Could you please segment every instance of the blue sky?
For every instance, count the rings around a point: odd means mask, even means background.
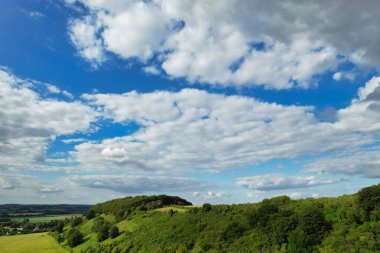
[[[380,176],[379,144],[380,124],[380,51],[379,18],[375,10],[380,5],[375,1],[365,1],[360,4],[337,1],[332,5],[322,3],[315,5],[290,0],[275,4],[256,1],[129,1],[125,0],[7,1],[0,0],[2,7],[0,18],[0,198],[2,203],[92,203],[129,195],[162,193],[181,196],[195,203],[229,203],[254,202],[269,197],[285,194],[295,198],[330,196],[353,193],[362,187],[377,183]]]

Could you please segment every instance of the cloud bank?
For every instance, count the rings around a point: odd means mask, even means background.
[[[149,73],[153,74],[161,72],[156,68],[152,68],[151,64],[157,64],[162,71],[171,77],[185,78],[190,82],[199,82],[225,86],[245,86],[260,85],[272,89],[288,89],[294,87],[309,87],[315,85],[312,79],[323,73],[334,72],[339,64],[349,61],[360,67],[380,67],[380,51],[377,45],[380,44],[380,28],[376,24],[380,23],[378,12],[379,2],[374,0],[356,1],[322,1],[317,4],[306,1],[288,0],[274,3],[248,0],[238,1],[234,0],[210,1],[177,0],[129,1],[69,0],[69,4],[83,7],[86,14],[72,19],[69,24],[68,31],[72,42],[81,56],[98,66],[107,60],[107,55],[113,54],[127,60],[138,59]],[[342,75],[336,74],[333,79],[341,79]]]

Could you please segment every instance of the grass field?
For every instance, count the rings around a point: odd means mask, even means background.
[[[81,214],[65,214],[63,215],[59,215],[41,216],[26,216],[14,217],[13,219],[23,220],[24,219],[29,219],[29,222],[33,223],[42,222],[48,222],[54,220],[65,220],[63,219],[79,216],[81,216]]]
[[[37,233],[35,234],[18,235],[10,236],[0,236],[0,253],[70,253],[63,248],[50,236],[46,233]]]

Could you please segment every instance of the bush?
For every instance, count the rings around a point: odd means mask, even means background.
[[[87,219],[89,220],[95,218],[96,215],[95,212],[91,209],[85,213],[86,220]]]
[[[202,207],[203,211],[206,212],[210,211],[212,208],[211,204],[207,203],[204,203]]]
[[[222,235],[222,239],[227,242],[230,243],[234,240],[240,237],[244,233],[245,229],[242,225],[236,222],[233,222],[229,224],[223,232]]]
[[[55,229],[58,233],[62,233],[63,232],[64,224],[62,221],[58,221],[58,222]]]
[[[75,229],[70,229],[67,233],[66,237],[67,243],[71,248],[75,247],[83,242],[83,235],[79,230]]]
[[[109,231],[109,238],[114,239],[112,238],[116,238],[119,234],[119,230],[117,226],[112,226]]]
[[[100,242],[106,240],[109,236],[109,227],[107,223],[106,223],[102,225],[99,232],[98,233],[98,241]]]
[[[76,217],[72,219],[71,224],[72,227],[75,227],[81,224],[82,222],[82,218],[80,217]]]
[[[110,223],[106,221],[103,217],[98,217],[94,220],[93,231],[96,232],[98,235],[97,234],[99,243],[100,242],[107,239],[109,235],[109,233]]]

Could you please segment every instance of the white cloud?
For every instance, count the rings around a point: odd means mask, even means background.
[[[69,103],[48,98],[43,98],[36,92],[31,89],[34,85],[32,80],[24,81],[4,71],[0,70],[0,157],[0,168],[4,169],[17,168],[32,168],[42,160],[50,142],[60,135],[65,135],[88,130],[92,121],[95,121],[96,113],[89,107],[77,101]]]
[[[320,178],[313,176],[291,176],[283,174],[266,174],[260,175],[240,178],[235,182],[239,185],[253,190],[260,191],[268,191],[289,189],[302,188],[334,183],[341,181],[342,180],[335,180]]]
[[[76,143],[88,141],[87,139],[83,138],[74,138],[70,139],[65,139],[60,141],[64,143],[67,144]]]
[[[75,98],[74,97],[71,93],[65,90],[61,92],[63,93],[62,94],[68,98],[71,99]]]
[[[154,75],[159,75],[161,73],[159,69],[157,67],[153,66],[147,66],[143,68],[143,71],[146,73]]]
[[[230,0],[214,1],[171,1],[165,0],[143,1],[120,1],[76,0],[89,9],[90,14],[80,19],[73,19],[69,28],[71,39],[83,57],[98,64],[105,60],[105,52],[112,52],[125,59],[138,58],[149,67],[152,61],[156,61],[169,76],[176,77],[184,77],[191,82],[197,81],[221,85],[263,85],[267,88],[284,89],[296,86],[307,87],[313,85],[312,78],[327,71],[333,71],[341,61],[351,61],[361,66],[380,67],[380,52],[377,46],[380,42],[380,35],[378,24],[380,20],[377,10],[379,3],[373,0],[368,0],[359,3],[340,0],[331,4],[326,2],[318,4],[289,0],[276,3],[249,0],[241,1]],[[334,79],[340,79],[336,73]],[[343,56],[338,59],[337,55]]]
[[[333,74],[333,79],[336,81],[340,81],[342,78],[342,72],[337,72]]]
[[[372,132],[374,135],[380,131],[380,77],[374,77],[366,83],[364,87],[360,88],[359,91],[358,98],[353,100],[352,103],[349,107],[339,110],[337,114],[338,121],[336,125],[339,128],[344,129],[347,131],[351,131]]]
[[[160,47],[168,33],[168,31],[165,26],[169,18],[161,11],[160,6],[153,3],[149,4],[142,1],[136,1],[135,3],[131,4],[116,16],[104,14],[102,17],[100,22],[104,25],[105,29],[102,35],[106,49],[112,52],[116,53],[125,58],[137,57],[138,58],[144,60],[151,58],[154,52]],[[120,36],[122,34],[125,36]]]
[[[47,85],[47,89],[52,93],[56,94],[61,92],[59,88],[53,85]]]
[[[355,80],[355,79],[358,74],[356,70],[352,70],[348,71],[343,71],[335,72],[333,75],[333,79],[336,81],[340,81],[344,79],[351,81],[351,82]]]
[[[30,10],[29,15],[31,18],[37,18],[35,19],[46,17],[46,15],[40,12],[36,11],[31,11]]]
[[[201,190],[221,187],[217,185],[203,180],[180,177],[156,177],[138,176],[116,175],[88,175],[84,176],[70,176],[68,181],[83,187],[99,189],[106,189],[127,194],[159,193],[166,192],[173,192],[177,193],[184,192],[188,192],[196,190]]]
[[[349,149],[374,142],[374,136],[362,130],[365,126],[354,128],[344,122],[354,120],[350,114],[340,118],[341,122],[330,123],[319,121],[313,113],[313,107],[293,106],[286,106],[261,102],[245,97],[219,95],[193,89],[185,89],[179,92],[157,92],[141,94],[134,92],[122,94],[108,94],[82,95],[89,103],[98,108],[105,118],[111,119],[118,123],[136,122],[141,128],[131,135],[107,139],[97,142],[88,142],[77,145],[72,153],[75,160],[81,163],[82,169],[123,169],[131,171],[140,171],[165,172],[176,170],[219,170],[249,166],[277,158],[292,158],[307,154],[311,154]],[[341,115],[342,111],[336,113]]]
[[[6,189],[11,190],[9,189],[14,189],[20,185],[19,180],[18,181],[17,177],[9,176],[2,175],[0,178],[0,188],[2,189]]]
[[[380,92],[379,90],[380,84],[380,77],[374,77],[368,81],[365,86],[360,88],[359,91],[359,100],[362,101],[368,98],[369,95],[377,93],[378,96]],[[380,97],[378,97],[378,100],[380,100]]]
[[[80,55],[84,58],[88,60],[92,63],[93,67],[97,67],[100,63],[104,62],[106,58],[103,50],[103,46],[101,40],[96,37],[97,29],[101,28],[89,17],[84,18],[86,19],[80,20],[72,20],[69,25],[69,35],[72,41],[77,48]]]
[[[37,190],[41,193],[49,193],[47,194],[54,193],[63,192],[63,189],[59,187],[52,185],[45,185],[41,187]]]
[[[322,158],[311,163],[306,166],[306,170],[312,172],[338,173],[351,174],[358,174],[363,175],[370,178],[380,178],[380,154],[379,147],[375,146],[374,148],[369,149],[344,152],[337,154],[332,155],[328,157]]]

